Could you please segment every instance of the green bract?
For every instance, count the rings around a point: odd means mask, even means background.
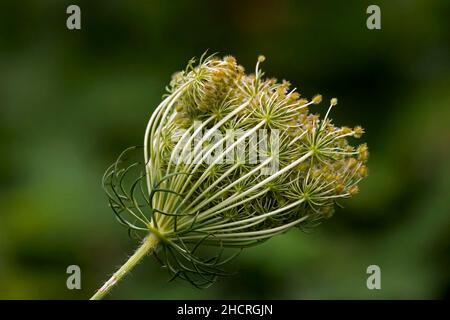
[[[231,55],[220,59],[215,56],[201,58],[197,66],[192,59],[186,69],[173,76],[164,99],[152,114],[146,130],[143,151],[145,160],[130,163],[128,159],[131,149],[127,150],[105,174],[104,183],[110,197],[110,203],[120,221],[134,233],[141,234],[145,242],[152,241],[153,245],[147,251],[153,251],[173,274],[198,286],[210,285],[219,275],[224,275],[223,265],[232,257],[224,254],[224,248],[243,248],[258,244],[293,227],[311,226],[333,214],[336,201],[358,193],[357,183],[367,175],[366,161],[369,153],[365,144],[355,148],[348,143],[347,137],[360,138],[363,128],[338,127],[332,124],[329,113],[338,100],[332,99],[326,116],[322,119],[317,115],[309,113],[308,106],[322,102],[319,94],[310,101],[303,99],[295,89],[291,89],[289,82],[265,78],[259,66],[265,57],[259,56],[254,73],[245,75],[244,70]],[[110,286],[121,278],[120,273]]]

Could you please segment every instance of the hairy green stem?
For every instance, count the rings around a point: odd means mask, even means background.
[[[92,300],[98,300],[102,299],[105,295],[109,293],[112,288],[130,271],[149,253],[156,248],[160,240],[157,236],[152,233],[144,239],[141,245],[129,259],[113,274],[109,280],[105,282],[101,288],[89,299]]]

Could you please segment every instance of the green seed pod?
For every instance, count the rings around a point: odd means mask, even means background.
[[[168,89],[168,94],[152,114],[145,133],[143,152],[144,160],[130,161],[129,156],[139,148],[127,149],[105,174],[104,185],[110,199],[110,204],[120,222],[142,239],[142,244],[136,252],[96,294],[93,299],[100,298],[138,262],[151,251],[176,278],[184,279],[199,287],[209,286],[220,276],[228,274],[223,270],[226,263],[244,248],[258,244],[293,228],[310,226],[333,215],[336,202],[357,193],[360,180],[367,176],[368,149],[365,144],[353,149],[346,140],[350,137],[360,138],[364,131],[359,125],[353,129],[333,125],[329,116],[331,109],[338,103],[336,98],[331,99],[328,111],[323,119],[309,112],[309,107],[322,101],[322,95],[316,95],[308,102],[286,81],[278,82],[274,79],[265,79],[259,65],[266,59],[262,56],[258,58],[254,74],[246,75],[233,57],[228,56],[223,59],[203,56],[196,66],[192,59],[185,70],[174,75]]]

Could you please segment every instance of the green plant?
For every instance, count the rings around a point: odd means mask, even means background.
[[[127,149],[107,171],[103,182],[110,199],[110,205],[119,221],[129,229],[130,233],[143,239],[139,248],[129,259],[99,290],[91,299],[100,299],[149,252],[153,253],[172,274],[173,278],[181,278],[199,287],[207,286],[226,273],[223,266],[244,248],[258,244],[293,227],[305,228],[316,225],[322,219],[331,217],[338,200],[358,193],[358,182],[367,175],[366,161],[368,157],[367,145],[363,144],[355,148],[348,143],[348,137],[360,138],[364,130],[360,127],[351,128],[334,126],[329,117],[330,110],[338,103],[336,98],[331,99],[328,111],[323,119],[309,112],[308,107],[321,102],[322,97],[318,94],[310,101],[303,99],[295,89],[291,89],[289,82],[263,78],[260,65],[264,60],[263,56],[258,57],[254,74],[247,75],[231,55],[220,59],[213,55],[208,57],[203,55],[196,66],[193,58],[184,70],[175,74],[168,88],[168,93],[149,119],[144,140],[144,161],[129,162],[129,157],[137,148]],[[266,139],[254,141],[255,133],[262,133]],[[252,151],[258,148],[258,156],[254,159]],[[227,248],[238,249],[230,254]]]

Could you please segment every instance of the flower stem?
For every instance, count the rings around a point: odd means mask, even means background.
[[[105,282],[101,288],[89,299],[92,300],[98,300],[102,299],[105,295],[109,293],[112,288],[129,272],[150,252],[155,249],[159,242],[159,238],[155,234],[151,233],[150,235],[145,238],[141,245],[129,259],[113,274],[109,280]]]

